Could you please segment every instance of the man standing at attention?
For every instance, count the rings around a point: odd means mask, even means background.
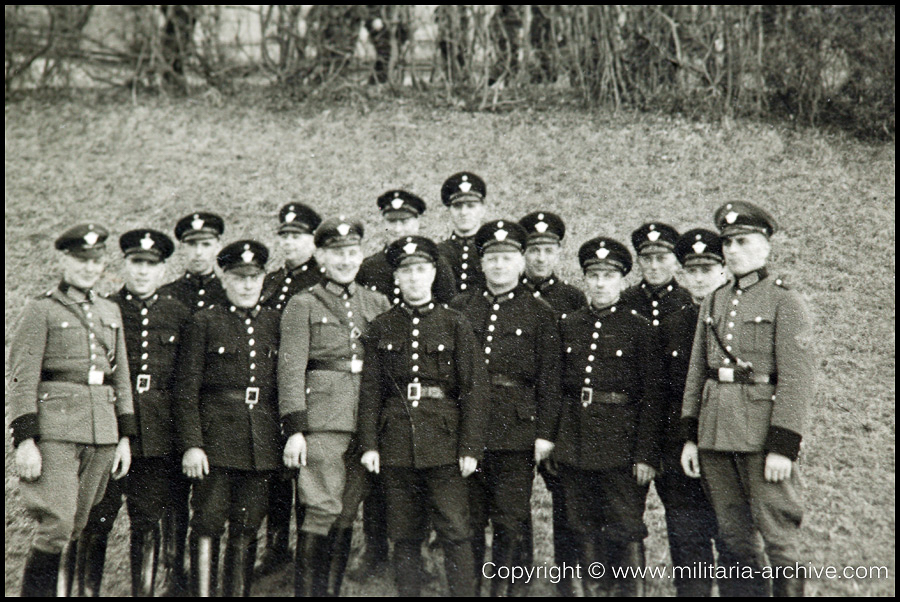
[[[766,264],[771,250],[770,238],[778,227],[770,214],[748,201],[723,204],[713,216],[721,237],[726,265],[734,275],[734,282],[715,291],[702,303],[685,388],[682,413],[686,441],[681,460],[688,477],[702,477],[716,514],[720,535],[728,551],[728,569],[759,568],[766,565],[756,542],[761,533],[768,562],[776,573],[771,585],[774,596],[803,596],[804,580],[794,569],[801,563],[799,530],[802,517],[797,463],[808,410],[814,396],[815,378],[812,325],[807,308],[800,294],[789,289],[781,279],[769,275]],[[739,595],[767,595],[769,583],[758,574],[743,581]]]
[[[631,241],[637,255],[637,262],[641,270],[642,279],[640,283],[630,287],[622,293],[620,305],[626,309],[635,311],[649,320],[652,326],[658,327],[666,316],[691,302],[691,294],[681,287],[674,277],[679,265],[674,252],[674,245],[680,235],[674,227],[658,222],[650,222],[640,227],[631,234]]]
[[[474,290],[482,290],[484,286],[484,278],[474,238],[482,224],[486,210],[485,202],[486,186],[481,177],[469,172],[461,172],[453,175],[445,181],[441,189],[441,200],[448,209],[453,228],[450,238],[438,244],[440,254],[450,264],[456,279],[456,287],[459,292],[470,292]]]

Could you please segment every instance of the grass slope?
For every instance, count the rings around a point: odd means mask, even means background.
[[[443,178],[462,169],[478,172],[488,182],[489,217],[518,217],[540,208],[558,211],[569,224],[562,275],[578,283],[576,248],[589,237],[604,234],[627,241],[630,231],[648,219],[661,219],[681,228],[710,225],[712,211],[725,200],[744,199],[761,203],[780,219],[784,233],[775,237],[774,271],[806,296],[815,313],[820,380],[802,458],[805,490],[804,556],[815,565],[889,567],[890,577],[882,580],[851,579],[810,582],[807,592],[820,595],[891,595],[894,590],[894,145],[866,145],[812,132],[796,133],[768,126],[740,123],[726,127],[629,114],[615,116],[557,113],[470,114],[397,102],[368,111],[346,108],[273,113],[248,102],[223,106],[149,99],[135,104],[7,104],[5,125],[5,311],[7,340],[24,301],[53,285],[57,277],[51,243],[70,224],[92,220],[109,226],[115,238],[129,228],[148,226],[170,231],[177,217],[199,208],[219,212],[227,219],[226,241],[249,236],[273,242],[277,210],[289,199],[309,203],[325,214],[352,213],[371,223],[370,251],[383,242],[374,200],[384,190],[401,186],[424,196],[430,207],[423,220],[425,233],[440,238],[450,233],[446,212],[438,200]],[[17,593],[32,527],[20,508],[8,435],[6,441],[6,593]],[[127,595],[127,519],[122,512],[108,558],[104,595]],[[648,562],[658,566],[668,561],[661,508],[654,493],[648,504]],[[550,562],[549,495],[536,484],[536,563]],[[291,580],[286,575],[261,582],[256,593],[289,594]],[[101,284],[108,292],[118,288],[119,254]],[[670,582],[649,582],[650,594],[673,594]],[[367,587],[387,595],[394,587],[385,579]],[[345,593],[363,593],[361,585],[348,581]],[[551,594],[550,584],[537,583],[534,593]]]

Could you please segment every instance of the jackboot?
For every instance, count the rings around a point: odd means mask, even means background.
[[[229,534],[225,554],[225,561],[223,581],[223,597],[249,597],[251,592],[253,580],[253,566],[255,562],[257,544],[254,536]]]
[[[444,540],[443,543],[445,571],[451,597],[475,597],[474,582],[468,577],[474,572],[473,559],[470,539],[457,542],[452,542]]]
[[[610,542],[613,555],[612,563],[624,573],[626,569],[631,569],[625,578],[619,578],[616,583],[616,597],[644,597],[644,578],[642,574],[645,564],[643,541],[639,542]]]
[[[585,597],[608,597],[613,590],[614,583],[610,566],[610,543],[602,533],[586,534],[579,538],[579,545],[583,558],[584,567],[589,566],[594,563],[601,563],[607,569],[600,578],[590,576],[587,571],[583,569],[582,586]]]
[[[79,597],[99,597],[102,583],[108,539],[108,534],[94,534],[82,533],[78,543],[78,556],[76,566],[77,591]]]
[[[512,567],[517,556],[521,540],[521,533],[512,533],[504,527],[494,525],[494,531],[492,545],[492,561],[496,567]],[[514,585],[511,574],[506,578],[495,577],[491,580],[490,597],[508,597],[514,593]]]
[[[62,554],[56,584],[57,590],[54,595],[58,597],[71,597],[75,588],[76,571],[79,549],[78,540],[68,542]]]
[[[187,556],[189,517],[189,511],[186,498],[167,508],[163,521],[162,529],[161,558],[166,576],[166,582],[163,587],[164,595],[168,597],[185,597],[189,591],[188,574],[185,568]]]
[[[329,546],[331,550],[331,554],[326,583],[326,597],[339,597],[341,588],[350,554],[353,529],[338,529],[333,527],[329,535]]]
[[[294,586],[295,597],[312,597],[324,596],[329,562],[328,537],[322,535],[304,531],[299,531],[296,554]]]
[[[717,566],[723,570],[726,576],[717,580],[720,597],[769,597],[769,580],[761,578],[761,563],[754,558],[750,559],[740,559],[731,553],[726,544],[720,540],[716,540],[716,548],[718,552]],[[753,574],[751,578],[742,578],[741,573]]]
[[[62,553],[50,553],[32,548],[25,564],[22,583],[21,597],[37,597],[48,598],[57,596],[57,589]]]
[[[417,540],[402,540],[395,542],[394,557],[395,581],[399,597],[419,597],[421,592],[423,566],[421,552],[421,542]]]
[[[772,597],[804,597],[804,578],[799,576],[792,578],[786,578],[782,576],[778,576],[772,580]]]
[[[471,539],[471,546],[473,562],[473,567],[472,580],[475,597],[481,597],[482,577],[482,569],[485,559],[486,548],[484,530],[482,529]]]
[[[155,591],[155,582],[158,565],[160,542],[160,535],[159,524],[153,528],[145,530],[132,530],[130,542],[130,560],[133,597],[154,597]]]
[[[352,571],[351,578],[355,581],[363,582],[369,579],[377,576],[383,573],[387,566],[388,562],[388,543],[386,537],[375,529],[370,529],[370,531],[365,533],[365,545],[363,554],[357,567]]]
[[[219,552],[218,537],[193,535],[190,540],[190,592],[192,597],[213,597],[217,594],[218,571],[218,560]]]

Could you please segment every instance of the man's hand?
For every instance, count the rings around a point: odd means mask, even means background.
[[[24,441],[16,448],[15,457],[16,469],[21,480],[28,481],[28,482],[36,480],[41,476],[42,468],[42,457],[39,449],[34,440],[30,438]]]
[[[477,467],[477,460],[472,457],[467,456],[459,458],[459,465],[462,477],[465,478],[469,476],[474,473]]]
[[[295,433],[289,437],[285,445],[283,453],[283,461],[286,467],[292,469],[298,469],[302,466],[306,466],[307,454],[307,444],[305,438],[302,433]]]
[[[113,480],[118,480],[125,476],[129,471],[132,459],[130,445],[130,439],[127,437],[122,437],[119,441],[116,448],[115,455],[111,471]]]
[[[701,475],[700,468],[698,447],[696,443],[688,440],[684,445],[681,457],[681,465],[686,475],[692,478],[699,478]]]
[[[369,472],[377,474],[380,472],[380,456],[378,451],[371,450],[364,453],[361,458],[361,462]]]
[[[187,450],[184,454],[182,464],[184,474],[189,478],[201,479],[205,476],[209,474],[209,464],[207,456],[202,448],[194,447]]]
[[[553,451],[555,444],[548,440],[539,438],[535,440],[534,452],[535,462],[537,464],[547,459]]]
[[[640,462],[633,466],[633,473],[639,485],[644,486],[648,485],[656,477],[656,470],[648,464]]]
[[[784,481],[790,477],[792,469],[792,462],[790,458],[773,452],[769,452],[766,457],[764,475],[766,482],[778,483]]]

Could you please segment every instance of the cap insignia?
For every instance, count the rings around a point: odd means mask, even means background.
[[[195,216],[191,223],[191,227],[195,230],[199,230],[203,229],[205,224],[204,220],[199,218],[200,217]]]
[[[415,253],[417,249],[417,244],[412,242],[409,243],[403,246],[403,250],[407,255],[411,255]]]
[[[727,215],[726,213],[725,219],[728,224],[734,224],[739,215],[739,214],[734,211],[730,211]]]
[[[658,231],[650,231],[647,235],[647,239],[652,242],[656,242],[659,238],[660,236],[660,232]],[[651,230],[654,226],[651,225]]]
[[[696,254],[703,254],[708,246],[706,244],[700,241],[698,241],[692,245],[692,248]]]
[[[146,233],[144,237],[140,241],[140,245],[143,250],[150,250],[154,246],[154,242],[149,233]]]
[[[404,202],[404,200],[400,198],[394,198],[391,202],[391,207],[392,205],[393,209],[398,210],[403,206]]]
[[[244,263],[252,263],[254,259],[254,252],[248,249],[244,251],[241,255],[241,257]]]
[[[609,254],[609,249],[603,248],[599,248],[595,253],[598,258],[602,260],[607,258]]]
[[[337,226],[337,229],[338,233],[342,236],[347,236],[349,233],[350,229],[350,225],[345,223],[342,223]]]
[[[288,223],[292,222],[296,219],[297,215],[295,212],[291,211],[286,214],[285,215],[285,222]]]
[[[702,235],[699,233],[695,235],[695,239],[699,241],[700,239],[701,241]]]
[[[96,232],[90,231],[84,235],[84,239],[88,246],[92,246],[96,244],[99,238],[99,236]]]
[[[495,236],[494,234],[496,240],[501,242],[505,241],[508,235],[508,231],[507,231],[503,229],[499,229],[495,232]]]
[[[538,233],[542,234],[546,232],[548,228],[548,224],[544,221],[540,221],[535,224],[535,229]]]
[[[461,192],[466,193],[468,193],[471,189],[472,185],[470,182],[464,181],[458,185]],[[465,181],[466,176],[462,176]]]

